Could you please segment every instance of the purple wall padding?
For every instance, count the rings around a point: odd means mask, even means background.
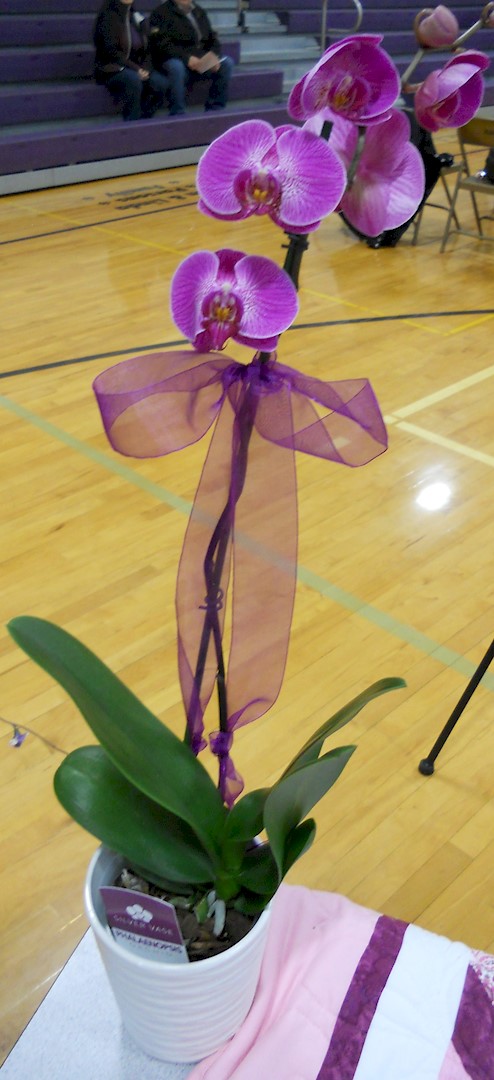
[[[197,145],[205,145],[231,126],[253,115],[252,110],[233,110],[229,112],[210,113],[170,120],[157,118],[130,124],[120,121],[107,123],[95,129],[69,130],[28,136],[20,134],[2,137],[0,144],[0,173],[8,174],[80,163],[170,150]],[[265,108],[259,107],[255,113],[256,117],[268,119],[275,126],[287,123],[289,118],[284,108],[269,106]]]

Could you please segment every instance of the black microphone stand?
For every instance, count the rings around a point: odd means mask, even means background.
[[[421,760],[418,769],[423,776],[431,776],[434,771],[434,763],[439,753],[452,731],[494,657],[494,640],[493,640],[452,713],[427,757]]]

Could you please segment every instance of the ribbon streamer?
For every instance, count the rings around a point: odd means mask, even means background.
[[[220,759],[220,791],[229,806],[244,788],[230,758],[231,732],[263,715],[277,699],[285,670],[296,583],[297,547],[297,501],[294,450],[353,467],[364,465],[387,449],[387,432],[373,391],[367,379],[325,382],[258,355],[246,366],[222,354],[184,351],[169,353],[155,353],[126,360],[98,375],[93,385],[109,443],[119,453],[140,459],[164,455],[196,442],[216,423],[189,520],[178,570],[176,597],[179,672],[190,743],[196,753],[204,747],[204,714],[218,675],[218,660],[224,631],[230,575],[232,583],[229,617],[230,641],[226,683],[227,714],[219,732],[210,733],[210,748]],[[314,406],[328,410],[321,417]]]

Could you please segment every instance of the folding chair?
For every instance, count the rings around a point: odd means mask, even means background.
[[[494,239],[494,237],[486,237],[483,231],[482,220],[494,220],[493,213],[481,215],[478,208],[476,196],[480,194],[494,196],[494,185],[478,178],[471,172],[468,157],[468,152],[472,147],[483,148],[485,158],[485,150],[494,147],[494,115],[490,117],[482,114],[485,110],[480,110],[476,117],[458,130],[458,136],[462,161],[453,194],[440,250],[442,253],[452,231],[464,235],[480,239]],[[461,189],[470,192],[477,229],[477,233],[463,229],[459,226],[456,211],[457,198]],[[456,228],[452,229],[453,218]]]
[[[463,164],[459,163],[454,163],[451,165],[442,167],[439,175],[446,197],[446,204],[436,202],[431,199],[427,198],[416,215],[413,223],[414,229],[413,233],[412,246],[417,244],[420,227],[424,210],[429,207],[443,210],[450,213],[452,205],[452,195],[446,177],[451,175],[460,173],[463,169]],[[459,221],[453,208],[453,216],[457,227],[459,230]],[[433,194],[437,190],[434,187]]]

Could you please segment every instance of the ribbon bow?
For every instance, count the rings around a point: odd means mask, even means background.
[[[284,674],[295,592],[297,555],[297,499],[294,450],[355,467],[365,464],[387,449],[386,429],[373,391],[367,379],[326,382],[302,374],[270,358],[267,362],[257,354],[247,366],[221,354],[181,352],[155,353],[126,360],[98,375],[93,385],[107,436],[115,451],[137,458],[161,456],[196,442],[216,423],[187,528],[178,573],[176,595],[179,673],[190,744],[196,753],[204,747],[204,714],[217,678],[225,680],[227,712],[220,720],[220,731],[210,734],[210,747],[220,760],[219,788],[229,807],[244,787],[230,757],[232,731],[262,716],[277,699]],[[227,674],[219,664],[230,575],[233,580],[230,607],[230,641]],[[315,404],[329,410],[320,417]]]

